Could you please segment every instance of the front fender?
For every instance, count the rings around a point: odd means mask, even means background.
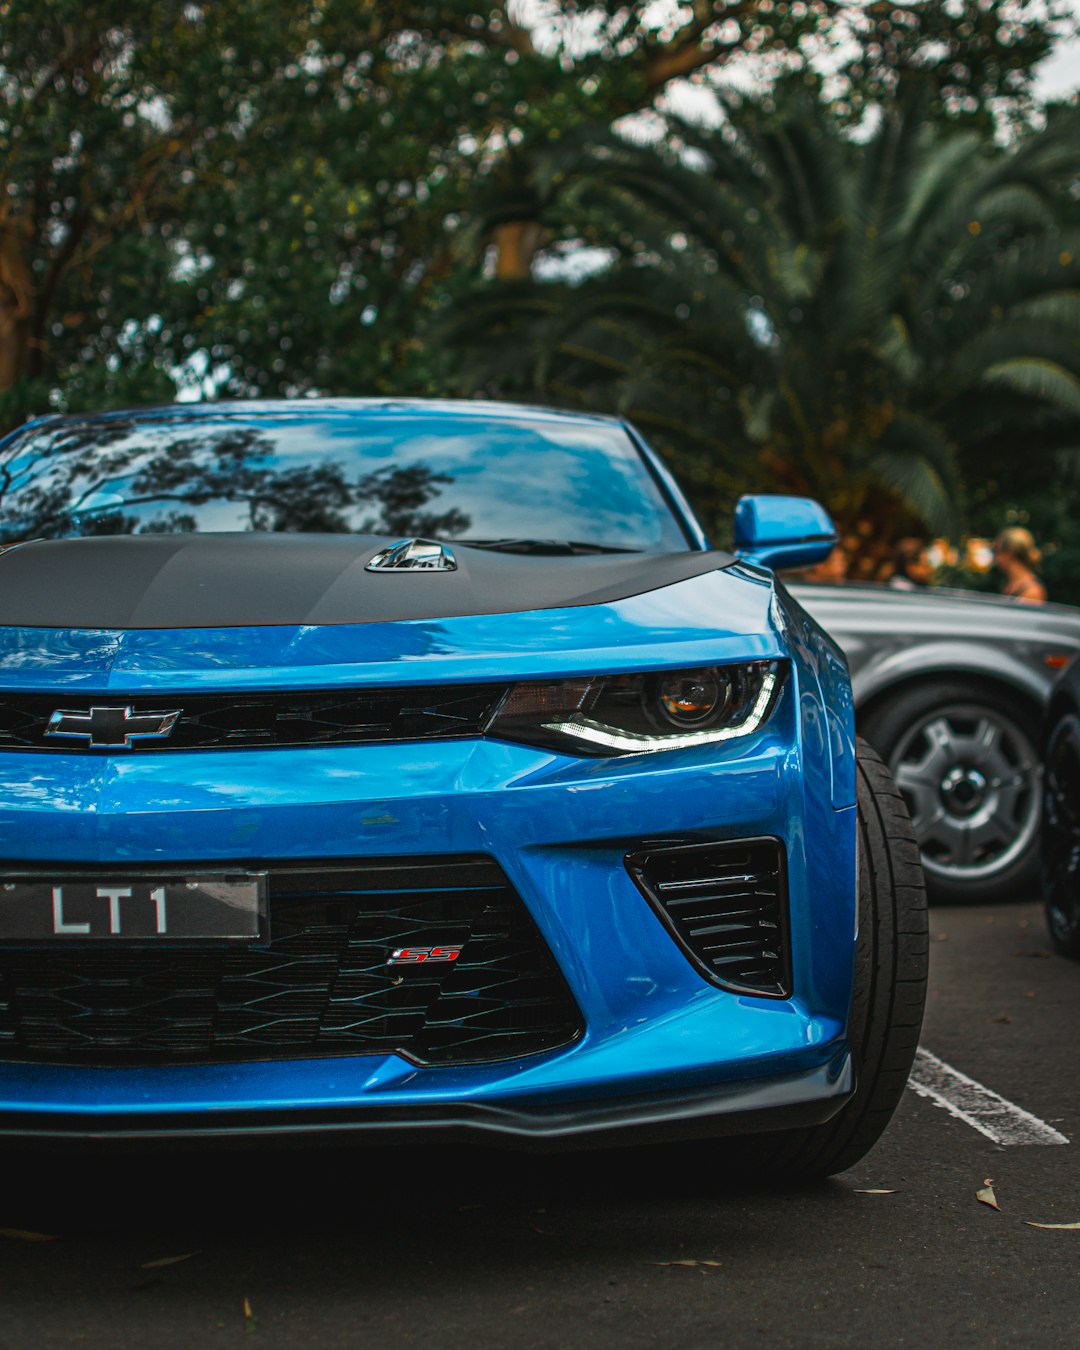
[[[852,681],[856,708],[860,708],[890,688],[917,678],[965,675],[986,678],[996,683],[1013,686],[1041,706],[1047,701],[1052,684],[1052,672],[1045,674],[1010,650],[1007,643],[997,644],[992,651],[968,642],[946,640],[916,644],[874,655],[856,671]]]
[[[816,753],[827,765],[831,803],[836,810],[855,805],[855,705],[850,674],[844,652],[778,580],[774,595],[774,623],[788,643],[792,658],[801,671],[802,703],[800,714],[805,755],[811,768]]]

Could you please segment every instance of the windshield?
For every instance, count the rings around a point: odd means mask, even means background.
[[[681,552],[689,543],[640,454],[622,427],[566,419],[375,411],[333,413],[313,410],[304,414],[208,414],[69,422],[16,436],[0,449],[0,543],[86,535],[252,531],[385,534],[467,540],[568,540],[610,549]]]

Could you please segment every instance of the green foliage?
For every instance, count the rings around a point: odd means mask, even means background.
[[[1057,42],[1078,33],[1078,17],[1069,0],[917,0],[913,3],[873,0],[858,12],[843,16],[860,38],[851,58],[841,68],[840,79],[845,97],[841,112],[858,119],[870,104],[892,104],[914,87],[924,94],[931,116],[969,122],[985,129],[1000,121],[1017,123],[1031,111],[1034,69],[1053,49]]]
[[[243,396],[496,390],[633,412],[667,449],[708,510],[718,511],[745,482],[810,484],[851,515],[877,494],[943,526],[952,521],[959,474],[1004,451],[1020,427],[1047,445],[1066,440],[1077,367],[1071,351],[1080,285],[1045,239],[1059,215],[1057,186],[1073,161],[1054,137],[1027,139],[1012,158],[988,154],[980,137],[921,134],[917,117],[893,119],[863,148],[835,134],[835,116],[858,122],[870,104],[920,93],[926,113],[976,122],[1025,110],[1033,68],[1060,25],[1058,9],[1014,0],[954,0],[866,5],[855,0],[714,0],[664,9],[648,0],[549,0],[526,8],[505,0],[4,0],[0,7],[0,430],[35,412],[169,401],[177,391]],[[807,51],[853,34],[841,109],[797,108],[765,121],[752,105],[714,137],[673,127],[658,156],[610,135],[616,119],[651,106],[674,77],[703,80],[731,57],[748,55],[804,70]],[[616,265],[586,285],[535,285],[531,264],[572,254],[585,243],[608,251]],[[969,193],[976,193],[983,234],[969,235]],[[459,322],[449,343],[440,319],[455,304]],[[504,282],[477,288],[486,269]]]
[[[572,229],[576,215],[606,222],[615,261],[599,275],[579,282],[481,287],[456,310],[449,337],[462,356],[460,387],[608,408],[632,417],[664,445],[708,516],[723,518],[736,491],[751,486],[806,492],[822,498],[848,528],[868,515],[903,532],[916,520],[933,533],[956,532],[964,479],[976,480],[987,457],[1024,437],[1046,451],[1074,442],[1080,422],[1080,308],[1072,301],[1080,280],[1080,231],[1063,231],[1062,186],[1080,173],[1080,114],[1065,112],[1005,151],[972,132],[934,129],[915,99],[892,109],[869,140],[854,144],[820,105],[797,93],[771,117],[748,105],[716,134],[680,129],[685,151],[678,159],[601,133],[579,142],[577,163],[561,170],[562,192],[547,216],[553,230]]]
[[[172,283],[186,222],[202,207],[202,189],[245,140],[250,83],[270,83],[268,71],[299,40],[299,6],[238,0],[217,7],[178,0],[142,0],[121,6],[108,0],[7,0],[0,16],[0,184],[0,421],[9,422],[47,400],[76,406],[171,394],[174,385],[161,371],[163,322],[155,316]]]
[[[0,425],[50,406],[73,408],[168,397],[179,380],[229,393],[397,390],[430,386],[434,364],[416,345],[418,318],[478,271],[485,244],[458,229],[485,183],[514,178],[514,155],[557,140],[584,119],[609,119],[649,104],[667,79],[718,63],[739,47],[790,47],[826,17],[829,0],[769,5],[766,19],[741,1],[690,7],[677,22],[659,21],[647,0],[590,7],[590,43],[579,42],[583,16],[571,0],[537,10],[535,39],[512,3],[430,0],[5,0],[0,13]]]

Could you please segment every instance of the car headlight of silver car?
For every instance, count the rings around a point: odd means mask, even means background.
[[[609,755],[635,754],[706,745],[752,734],[768,720],[777,702],[786,667],[776,661],[757,661],[662,672],[522,682],[512,686],[486,728],[487,735],[576,754]]]

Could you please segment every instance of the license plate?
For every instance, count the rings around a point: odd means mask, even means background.
[[[0,944],[103,942],[101,943],[258,940],[265,912],[266,874],[250,873],[224,873],[191,877],[169,876],[118,877],[88,876],[43,878],[0,876]]]

